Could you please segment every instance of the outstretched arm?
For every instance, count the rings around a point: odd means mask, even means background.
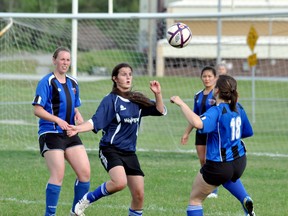
[[[155,95],[156,105],[157,110],[161,113],[164,113],[165,111],[165,107],[163,101],[161,90],[161,86],[159,82],[155,80],[151,81],[150,82],[150,88],[154,94]]]
[[[180,107],[185,117],[192,126],[198,129],[202,129],[203,127],[203,123],[199,116],[192,111],[186,103],[184,103],[182,99],[178,96],[172,96],[170,99],[171,103],[174,103]]]

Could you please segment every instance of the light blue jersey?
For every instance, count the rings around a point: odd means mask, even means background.
[[[244,144],[241,138],[249,137],[253,135],[253,131],[245,111],[241,105],[237,102],[237,107],[238,113],[230,110],[229,104],[225,103],[221,103],[218,105],[212,107],[204,113],[201,117],[203,124],[203,128],[199,132],[208,134],[207,140],[206,159],[217,162],[232,161],[244,155],[246,151]],[[231,127],[227,127],[228,124]]]
[[[94,126],[94,132],[98,133],[97,132],[102,129],[102,138],[100,141],[100,146],[106,146],[113,145],[118,149],[124,151],[129,151],[136,152],[136,142],[138,134],[138,130],[140,125],[141,119],[144,116],[159,116],[164,115],[158,111],[155,106],[143,107],[124,98],[112,93],[111,93],[104,97],[95,113],[91,119],[92,119]]]

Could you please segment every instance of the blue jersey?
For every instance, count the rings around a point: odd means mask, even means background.
[[[130,101],[129,100],[112,93],[111,93],[104,97],[92,118],[94,126],[94,132],[98,133],[97,132],[102,129],[102,138],[100,141],[100,146],[106,146],[113,145],[118,149],[124,151],[130,151],[135,152],[139,126],[143,116],[159,116],[164,115],[158,111],[155,106],[145,107],[141,107],[137,104]]]
[[[213,95],[213,90],[210,91],[208,95],[204,95],[204,90],[200,90],[202,91],[197,92],[194,97],[194,107],[193,112],[200,116],[202,114],[212,106],[214,106],[216,101]],[[198,129],[197,131],[196,129],[196,133],[199,133]]]
[[[75,125],[74,117],[75,115],[75,108],[80,106],[81,104],[79,96],[79,89],[77,81],[73,78],[67,75],[66,76],[66,83],[62,84],[58,81],[52,72],[44,77],[40,80],[36,89],[36,94],[34,99],[31,105],[39,105],[43,107],[46,111],[64,120],[69,124]],[[40,118],[39,123],[39,129],[38,134],[40,135],[46,133],[63,133],[62,129],[54,122],[48,121]]]
[[[200,115],[202,114],[212,106],[214,106],[216,101],[213,95],[213,90],[210,91],[208,95],[204,95],[204,90],[200,90],[202,91],[197,92],[194,97],[194,107],[193,111],[198,115]]]
[[[253,131],[245,111],[241,105],[237,102],[237,108],[238,112],[234,112],[229,109],[229,104],[225,103],[221,103],[218,105],[212,107],[204,113],[201,117],[203,124],[203,128],[198,132],[203,133],[207,133],[206,158],[207,160],[219,162],[228,161],[232,161],[238,158],[243,156],[246,152],[244,144],[241,138],[249,137],[253,135]]]

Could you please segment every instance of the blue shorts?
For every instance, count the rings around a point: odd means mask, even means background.
[[[200,170],[200,172],[202,175],[205,182],[211,185],[213,185],[218,186],[223,184],[230,180],[234,182],[241,177],[246,167],[246,161],[247,163],[246,155],[243,156],[233,161],[223,162],[216,162],[207,160],[206,162]]]
[[[142,170],[141,169],[139,161],[137,156],[135,152],[128,152],[122,151],[118,149],[111,145],[111,146],[104,147],[100,147],[99,152],[99,157],[103,166],[107,172],[112,168],[116,166],[123,166],[127,175],[137,175],[144,176],[144,174]]]
[[[67,148],[78,145],[83,145],[83,144],[80,138],[77,133],[75,136],[70,137],[63,133],[45,133],[47,134],[42,134],[39,138],[40,153],[42,156],[43,157],[45,152],[50,150],[54,150],[57,149],[65,151]]]

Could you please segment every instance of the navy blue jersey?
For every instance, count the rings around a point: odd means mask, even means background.
[[[159,116],[164,115],[158,111],[155,106],[147,107],[141,107],[137,104],[130,101],[129,100],[112,93],[111,93],[104,97],[92,118],[94,126],[94,132],[98,133],[97,132],[102,129],[102,138],[100,141],[100,146],[105,146],[114,145],[118,149],[124,151],[129,151],[136,152],[136,143],[140,124],[142,116]]]
[[[244,155],[246,150],[243,142],[241,138],[249,137],[253,135],[252,127],[244,110],[242,106],[237,102],[237,108],[238,112],[232,112],[229,107],[229,104],[225,103],[221,103],[218,105],[212,107],[204,113],[201,117],[203,124],[203,128],[198,132],[203,133],[207,133],[206,158],[208,160],[219,162],[228,161],[232,161]]]
[[[74,125],[75,123],[74,119],[75,113],[75,108],[80,106],[81,104],[79,96],[79,89],[77,81],[73,78],[67,75],[66,76],[66,83],[62,84],[58,81],[52,72],[44,77],[40,80],[36,89],[36,93],[32,105],[39,105],[43,107],[46,111],[64,120],[68,123]],[[38,134],[40,135],[44,133],[63,133],[62,129],[54,122],[48,121],[40,118],[39,123],[39,129]]]
[[[202,114],[212,106],[215,105],[215,101],[216,101],[213,95],[213,90],[210,91],[208,95],[204,95],[204,90],[200,90],[202,91],[197,92],[194,97],[194,110],[193,108],[194,113],[195,113],[200,116]]]

